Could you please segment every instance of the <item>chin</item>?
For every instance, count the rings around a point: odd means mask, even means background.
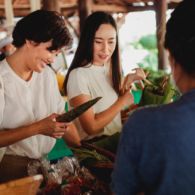
[[[41,70],[36,70],[33,72],[41,73],[43,71]]]
[[[43,68],[39,67],[33,71],[36,71],[34,72],[41,73],[43,70]]]

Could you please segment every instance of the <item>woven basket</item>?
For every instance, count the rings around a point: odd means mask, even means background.
[[[27,177],[20,179],[14,180],[6,183],[0,184],[0,195],[36,195],[40,185],[43,179],[43,176],[41,175],[37,175],[33,176]]]

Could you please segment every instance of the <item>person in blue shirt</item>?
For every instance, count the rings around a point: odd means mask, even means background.
[[[168,51],[170,64],[174,81],[182,95],[179,100],[169,104],[156,107],[145,108],[135,112],[130,116],[123,128],[114,169],[112,176],[112,190],[115,195],[136,195],[140,193],[147,195],[194,195],[195,193],[195,106],[195,19],[195,0],[184,0],[176,7],[167,23],[165,39],[165,47]]]

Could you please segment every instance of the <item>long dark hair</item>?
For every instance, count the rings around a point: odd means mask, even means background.
[[[93,58],[93,46],[95,34],[99,27],[103,24],[111,24],[117,32],[117,26],[112,16],[104,12],[93,12],[86,20],[80,37],[79,44],[72,62],[69,68],[63,85],[65,94],[67,95],[67,84],[70,72],[74,69],[80,67],[82,67],[86,65],[91,62],[92,62]],[[113,87],[117,94],[119,94],[120,90],[121,78],[121,70],[119,56],[119,54],[118,35],[117,34],[116,41],[116,47],[111,58],[112,80]]]

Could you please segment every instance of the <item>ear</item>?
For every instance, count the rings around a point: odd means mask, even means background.
[[[171,69],[173,75],[175,71],[175,69],[177,67],[175,67],[177,63],[176,62],[176,61],[170,52],[168,50],[168,56],[169,62]]]
[[[178,83],[179,81],[182,77],[183,73],[182,69],[180,65],[170,53],[169,54],[169,60],[171,68],[171,71],[176,84],[176,85],[180,84]]]
[[[33,46],[36,46],[36,43],[34,41],[30,40],[27,40],[26,38],[25,43],[28,49],[29,48]]]

